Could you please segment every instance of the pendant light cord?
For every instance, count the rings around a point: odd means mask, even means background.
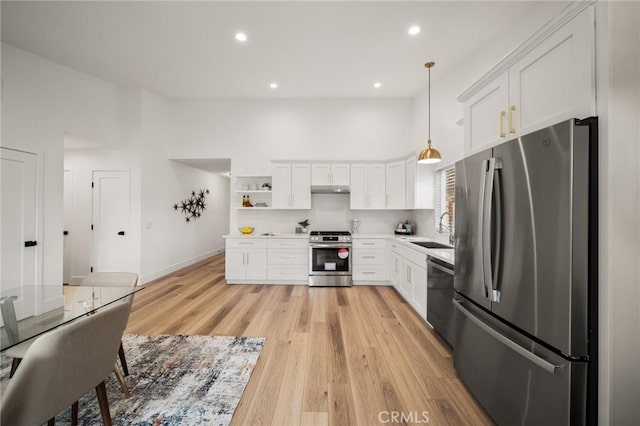
[[[429,67],[428,70],[428,140],[430,145],[430,126],[431,128],[430,121],[430,113],[431,105],[430,101],[431,93],[431,81],[430,77],[431,67]]]

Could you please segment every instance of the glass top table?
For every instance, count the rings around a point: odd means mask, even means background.
[[[86,315],[90,314],[103,307],[132,295],[145,287],[138,286],[134,287],[90,286],[25,286],[13,288],[3,288],[0,292],[0,308],[3,322],[0,328],[0,352],[4,350]],[[23,303],[28,300],[43,300],[54,301],[53,306],[45,312],[37,315],[30,314],[23,308],[30,309],[34,303]],[[16,319],[25,315],[29,315],[22,319]]]

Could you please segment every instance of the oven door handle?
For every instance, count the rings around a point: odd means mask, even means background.
[[[310,248],[351,248],[351,244],[347,243],[343,244],[318,244],[314,243],[309,245]]]

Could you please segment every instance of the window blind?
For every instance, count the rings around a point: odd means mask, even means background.
[[[455,166],[450,167],[436,172],[435,181],[435,223],[436,231],[440,233],[440,219],[442,216],[442,232],[448,234],[450,230],[453,234],[455,231],[455,225],[454,221],[455,215]]]

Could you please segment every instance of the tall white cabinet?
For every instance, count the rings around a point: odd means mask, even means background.
[[[406,165],[405,160],[391,162],[386,164],[386,194],[385,207],[388,209],[406,209]]]
[[[385,209],[386,205],[386,178],[385,163],[357,163],[351,165],[351,183],[350,206],[351,210],[372,209]]]
[[[278,209],[311,209],[311,194],[310,190],[311,180],[311,167],[309,163],[286,163],[274,162],[272,165],[272,200],[273,208]]]
[[[542,28],[513,51],[469,89],[457,99],[464,104],[465,154],[479,151],[501,142],[518,137],[570,118],[584,118],[595,114],[595,34],[593,5],[583,9],[569,8],[566,13]],[[578,4],[576,8],[585,8]]]

